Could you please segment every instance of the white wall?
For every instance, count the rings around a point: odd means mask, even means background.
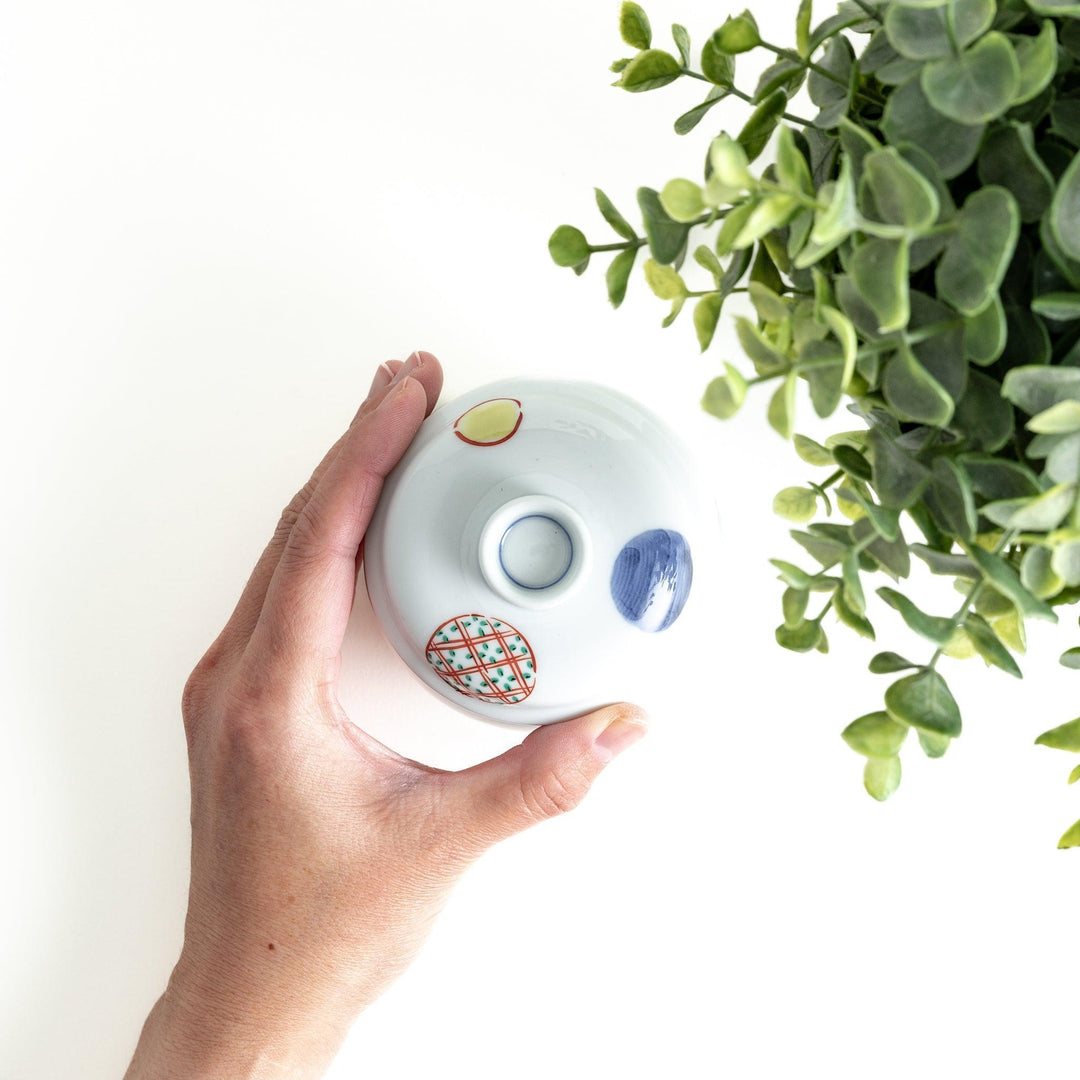
[[[420,961],[358,1021],[332,1076],[727,1076],[1054,1076],[1074,1068],[1077,855],[1054,850],[1057,834],[1080,813],[1065,757],[1030,745],[1036,733],[1076,712],[1077,677],[1054,664],[1076,629],[1035,627],[1027,681],[951,662],[966,734],[941,762],[908,750],[902,791],[881,807],[861,791],[859,762],[837,735],[850,718],[877,707],[883,683],[864,672],[873,647],[837,629],[830,658],[786,655],[772,641],[780,594],[765,556],[794,552],[770,506],[774,491],[810,472],[765,425],[763,399],[725,426],[697,410],[702,384],[738,351],[728,318],[709,354],[699,357],[689,321],[661,332],[662,307],[635,277],[626,310],[608,308],[599,265],[581,281],[549,264],[545,239],[564,220],[605,236],[590,190],[599,183],[629,214],[635,186],[698,173],[709,129],[679,140],[670,121],[699,98],[693,84],[635,97],[610,88],[617,4],[551,0],[547,4],[201,0],[182,5],[54,2],[5,6],[0,84],[0,183],[4,490],[0,787],[0,1075],[9,1079],[118,1076],[178,951],[187,879],[187,779],[178,703],[186,673],[225,619],[281,507],[349,418],[377,362],[424,346],[443,358],[451,394],[496,376],[535,371],[605,380],[655,405],[708,461],[725,528],[716,563],[707,681],[652,695],[653,733],[605,774],[580,810],[507,843],[466,875]],[[345,701],[355,719],[400,751],[448,768],[481,759],[521,736],[450,712],[410,680],[359,604],[346,663]],[[647,5],[659,38],[676,18],[701,42],[727,10],[700,0],[655,0]],[[789,41],[796,0],[767,0],[769,36]],[[877,616],[884,647],[919,649],[890,611]]]

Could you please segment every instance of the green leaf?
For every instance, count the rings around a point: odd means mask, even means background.
[[[1068,781],[1069,785],[1075,783],[1080,779],[1080,765],[1077,765],[1072,771],[1069,776]]]
[[[1022,678],[1022,672],[1011,654],[1001,642],[987,622],[980,615],[970,611],[964,619],[963,626],[977,652],[988,664],[996,666],[1017,678]]]
[[[590,247],[583,233],[577,228],[567,225],[562,225],[555,229],[548,241],[548,249],[553,260],[557,265],[565,267],[573,267],[590,257]]]
[[[790,362],[787,356],[777,350],[771,343],[766,340],[762,333],[749,319],[739,316],[736,320],[736,332],[744,352],[753,363],[758,373],[765,376],[779,374],[788,370]]]
[[[747,389],[747,382],[738,370],[729,364],[725,364],[726,375],[715,378],[708,384],[702,402],[702,407],[711,414],[721,419],[727,419],[735,415],[745,400]]]
[[[803,590],[809,590],[814,579],[795,565],[780,559],[770,559],[769,562],[780,571],[780,579],[793,588]]]
[[[924,669],[918,673],[902,678],[890,686],[885,692],[885,702],[888,713],[896,720],[932,734],[956,738],[961,732],[961,719],[958,707],[943,677],[935,669]]]
[[[1080,400],[1065,400],[1057,403],[1034,416],[1026,425],[1030,431],[1042,434],[1069,434],[1080,431]]]
[[[1064,587],[1064,581],[1056,573],[1051,566],[1052,552],[1049,548],[1033,545],[1025,552],[1020,569],[1021,582],[1026,589],[1038,598],[1044,600],[1054,596]]]
[[[1065,849],[1080,846],[1080,821],[1077,821],[1063,834],[1058,843],[1058,849]],[[1044,5],[1049,0],[1043,0]]]
[[[1000,383],[978,371],[969,371],[966,388],[957,405],[950,428],[966,441],[971,448],[992,453],[1001,449],[1013,438],[1015,431],[1014,408],[1000,395]]]
[[[964,172],[975,160],[985,128],[983,124],[970,125],[957,123],[944,117],[932,107],[924,93],[919,78],[912,78],[889,94],[885,107],[881,128],[888,142],[895,146],[910,143],[920,146],[935,162],[943,179],[949,180]]]
[[[909,628],[939,646],[946,644],[953,633],[952,621],[948,618],[928,615],[922,611],[908,598],[890,587],[879,587],[876,592],[888,605],[898,611]]]
[[[884,711],[878,711],[861,716],[848,725],[841,734],[845,742],[857,753],[870,758],[889,758],[895,756],[901,748],[910,729],[907,725],[897,722]]]
[[[908,246],[903,241],[871,238],[856,249],[849,262],[848,268],[851,279],[860,296],[870,307],[878,321],[878,331],[883,334],[901,329],[906,326],[910,315],[908,285]]]
[[[1080,369],[1052,367],[1045,365],[1027,365],[1014,368],[1007,373],[1002,385],[1002,395],[1028,414],[1041,413],[1060,401],[1072,399],[1080,400]]]
[[[955,220],[946,250],[937,268],[935,277],[939,299],[949,304],[963,315],[976,315],[992,301],[1004,277],[1015,249],[1020,227],[1019,212],[1016,201],[1007,189],[991,186],[977,191],[969,197]]]
[[[740,15],[726,18],[725,23],[711,36],[718,50],[723,53],[733,55],[748,51],[762,44],[755,18],[750,11],[746,10]]]
[[[681,136],[693,130],[710,110],[720,101],[727,97],[729,93],[729,89],[715,85],[710,90],[703,102],[682,114],[674,123],[674,131]]]
[[[991,303],[974,316],[969,316],[965,321],[963,340],[964,353],[973,363],[983,366],[987,366],[995,362],[1001,355],[1005,347],[1007,338],[1007,325],[1004,307],[996,294]]]
[[[826,569],[841,561],[845,556],[850,547],[838,539],[815,532],[792,530],[790,536]]]
[[[1059,658],[1059,663],[1065,667],[1074,670],[1080,669],[1080,647],[1073,647],[1063,652]],[[1070,783],[1073,782],[1070,778]]]
[[[1072,587],[1080,584],[1080,542],[1074,540],[1070,542],[1063,542],[1054,547],[1051,559],[1051,566],[1054,572],[1063,580],[1065,584]]]
[[[1027,6],[1037,13],[1052,16],[1065,16],[1080,17],[1080,2],[1076,0],[1028,0]]]
[[[1063,483],[1074,482],[1080,479],[1080,432],[1060,439],[1046,458],[1045,474],[1053,483]]]
[[[752,101],[756,104],[763,100],[776,91],[781,89],[790,99],[798,92],[806,78],[807,68],[803,62],[792,59],[781,59],[763,71],[752,95]]]
[[[775,168],[778,182],[785,187],[812,196],[815,190],[807,161],[796,144],[793,130],[786,126],[781,126],[778,133]]]
[[[818,513],[818,497],[809,487],[785,487],[782,491],[778,491],[772,502],[772,512],[786,519],[790,522],[795,522],[801,525],[813,520],[814,516]]]
[[[835,182],[826,183],[819,194],[819,202],[824,201],[825,208],[816,210],[808,248],[802,252],[795,262],[797,268],[804,268],[817,261],[848,238],[858,225],[857,200],[850,157],[846,154],[841,161],[840,172]]]
[[[636,3],[631,0],[623,0],[620,11],[619,24],[620,35],[625,43],[637,49],[646,50],[651,46],[651,27],[645,11]]]
[[[789,587],[784,592],[782,598],[782,605],[785,627],[794,628],[803,622],[809,600],[809,594],[808,590]]]
[[[715,33],[706,40],[702,49],[701,58],[702,73],[710,81],[719,86],[726,87],[732,87],[735,74],[735,62],[733,56],[721,51]]]
[[[672,300],[685,297],[687,292],[686,286],[679,273],[669,266],[661,265],[652,259],[647,259],[644,265],[644,271],[647,284],[658,298],[666,300]]]
[[[693,320],[700,348],[703,353],[710,345],[714,336],[723,305],[724,299],[720,292],[710,292],[698,301],[694,309]]]
[[[783,116],[787,103],[787,97],[783,90],[778,90],[759,104],[738,135],[737,142],[744,148],[748,161],[752,162],[762,153]]]
[[[1071,321],[1080,319],[1080,292],[1053,292],[1043,294],[1033,299],[1031,307],[1035,313],[1048,319],[1060,321]]]
[[[952,417],[955,406],[953,400],[941,384],[926,370],[906,343],[902,345],[887,363],[882,380],[882,390],[886,401],[896,416],[903,420],[939,427],[945,427]]]
[[[646,49],[633,58],[621,73],[620,78],[613,84],[631,92],[641,92],[653,90],[669,84],[679,77],[680,73],[679,61],[667,51],[655,49]]]
[[[833,610],[840,622],[854,630],[861,636],[871,640],[875,640],[875,632],[873,626],[865,616],[854,609],[845,598],[846,594],[838,589],[833,595]]]
[[[608,267],[606,274],[606,282],[609,300],[614,307],[618,308],[624,300],[628,283],[637,255],[637,248],[629,248],[617,254]]]
[[[598,208],[605,220],[617,234],[628,240],[637,240],[637,235],[629,223],[614,206],[606,194],[600,188],[594,188],[595,196]]]
[[[1000,556],[987,551],[976,545],[972,545],[969,549],[968,553],[986,579],[995,589],[1012,602],[1023,616],[1041,618],[1053,622],[1057,622],[1057,615],[1050,606],[1030,593],[1023,585],[1015,569]]]
[[[881,431],[875,428],[869,432],[868,443],[872,460],[873,478],[872,483],[882,504],[892,509],[903,509],[915,503],[931,479],[931,472]]]
[[[789,317],[790,311],[788,305],[781,297],[766,286],[758,282],[751,282],[749,286],[749,296],[759,316],[763,322],[780,322]]]
[[[1033,100],[1052,82],[1057,70],[1057,38],[1054,22],[1045,19],[1037,36],[1015,35],[1011,38],[1020,69],[1020,85],[1013,102],[1013,106]]]
[[[921,72],[922,88],[931,106],[946,117],[962,124],[974,125],[996,119],[1010,108],[1020,89],[1020,69],[1018,59],[1007,36],[993,30],[958,56],[951,56],[928,63]]]
[[[674,221],[686,223],[694,221],[706,209],[701,187],[691,180],[679,178],[668,182],[660,193],[660,202],[668,216]]]
[[[671,264],[676,260],[686,244],[690,227],[684,223],[674,221],[664,210],[656,190],[646,187],[640,187],[637,193],[637,199],[643,218],[645,232],[653,258],[660,264]]]
[[[796,17],[796,44],[798,52],[801,58],[808,59],[810,55],[810,25],[812,17],[812,0],[801,0]]]
[[[808,652],[818,647],[822,634],[820,624],[815,621],[805,621],[793,627],[782,625],[776,628],[775,635],[778,644],[789,651],[800,652]]]
[[[965,47],[988,29],[993,21],[995,13],[995,0],[952,0],[952,4],[925,8],[913,8],[895,4],[886,5],[884,26],[890,42],[898,53],[911,59],[923,61],[952,55],[955,49]],[[947,16],[947,6],[952,9]],[[952,29],[948,26],[952,18]]]
[[[835,128],[850,110],[854,67],[854,52],[850,43],[844,35],[837,35],[830,40],[828,46],[808,76],[807,85],[809,95],[820,111],[814,122],[816,127],[822,129]]]
[[[876,654],[869,663],[869,672],[877,674],[894,673],[919,667],[919,666],[894,652],[887,651]]]
[[[864,615],[866,610],[865,598],[859,573],[858,557],[853,552],[844,558],[842,569],[843,595],[849,607],[858,615]]]
[[[1080,753],[1080,719],[1075,719],[1045,732],[1038,736],[1035,741],[1035,745],[1043,745],[1051,748]]]
[[[796,376],[792,373],[786,376],[781,384],[771,397],[767,414],[770,425],[785,439],[790,439],[793,433],[796,380]]]
[[[712,170],[712,177],[724,187],[734,192],[745,191],[754,183],[748,168],[748,159],[746,151],[740,143],[724,133],[710,142],[709,155],[709,164]]]
[[[963,540],[973,540],[977,529],[977,516],[971,483],[966,474],[951,460],[943,455],[934,459],[931,486],[924,496],[924,501],[935,521],[944,531]]]
[[[795,434],[793,441],[796,452],[803,461],[815,466],[830,466],[835,462],[832,453],[823,446],[805,435]]]
[[[689,32],[685,27],[679,24],[673,24],[671,28],[672,36],[675,42],[679,52],[681,62],[684,67],[689,67],[691,56],[691,44]]]
[[[868,758],[864,767],[864,788],[877,801],[885,801],[896,791],[900,783],[902,771],[900,757],[894,756],[886,758]]]
[[[978,159],[978,176],[985,186],[999,185],[1010,191],[1016,200],[1022,222],[1036,222],[1050,205],[1055,189],[1054,178],[1036,151],[1031,125],[1012,122],[993,129],[988,136]]]
[[[918,740],[924,752],[928,758],[935,759],[944,756],[951,742],[951,737],[923,731],[918,731]]]
[[[925,232],[937,221],[940,209],[938,197],[934,187],[891,146],[867,154],[863,160],[863,173],[859,188],[860,201],[867,215],[877,221],[902,228],[909,234],[915,235]]]

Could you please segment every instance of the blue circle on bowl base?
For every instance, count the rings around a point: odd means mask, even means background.
[[[640,534],[624,545],[615,562],[611,580],[611,594],[618,610],[625,619],[645,632],[659,632],[667,629],[678,619],[689,595],[692,579],[692,561],[688,543],[681,534],[673,530],[653,529]]]
[[[568,532],[558,520],[546,514],[530,514],[517,519],[506,529],[499,543],[499,560],[501,568],[509,580],[519,587],[534,591],[550,588],[562,581],[569,571],[574,559],[574,545]]]

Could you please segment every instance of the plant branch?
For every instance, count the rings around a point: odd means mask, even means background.
[[[745,93],[730,83],[723,87],[729,94],[749,104],[756,104],[751,95]],[[784,119],[791,123],[797,124],[803,127],[815,127],[814,122],[804,118],[784,111],[782,115]],[[680,72],[684,75],[706,82],[713,86],[717,85],[705,76],[686,67],[681,67]]]
[[[970,588],[959,608],[950,621],[951,628],[949,638],[959,628],[971,607],[976,601],[984,588],[986,579],[981,574]],[[993,554],[1000,554],[1011,542],[1016,534],[1016,530],[1010,530],[1003,533],[993,550]],[[944,651],[944,646],[939,646],[926,667],[933,670]]]

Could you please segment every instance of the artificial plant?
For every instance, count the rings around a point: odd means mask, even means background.
[[[648,18],[638,3],[622,3],[620,35],[637,52],[612,64],[618,88],[637,93],[692,79],[708,87],[704,99],[674,121],[680,136],[711,126],[702,178],[637,189],[641,233],[596,189],[597,205],[618,240],[594,244],[572,225],[556,228],[548,247],[555,262],[582,274],[597,253],[615,252],[605,272],[609,301],[620,306],[639,255],[650,291],[671,304],[667,327],[692,299],[697,342],[707,350],[728,296],[747,292],[757,318],[736,317],[737,338],[753,371],[729,362],[705,390],[703,408],[723,419],[735,414],[753,388],[766,389],[768,422],[822,478],[778,492],[773,509],[801,527],[791,531],[810,563],[773,559],[783,586],[778,644],[796,652],[827,651],[826,615],[867,638],[875,637],[864,579],[880,572],[894,581],[875,591],[929,645],[914,661],[889,650],[874,655],[869,670],[891,677],[881,708],[851,721],[842,736],[865,759],[864,786],[878,800],[890,796],[901,781],[900,749],[913,728],[925,754],[939,758],[961,731],[961,711],[937,665],[942,656],[976,657],[1019,678],[1026,619],[1058,620],[1059,610],[1080,600],[1080,0],[851,0],[815,26],[809,0],[801,0],[792,48],[766,41],[751,11],[729,18],[705,39],[696,66],[687,29],[673,25],[674,51],[655,47]],[[909,576],[913,556],[953,581],[960,598],[951,613],[926,613],[896,586]],[[832,417],[843,403],[860,424],[819,442],[795,432],[796,387],[802,379],[818,417]],[[776,58],[752,87],[737,85],[737,56],[762,49]],[[1040,735],[1038,743],[1080,753],[1080,718]],[[750,111],[737,135],[716,132],[717,105],[744,101]],[[690,250],[705,286],[692,289],[681,271]],[[1059,847],[1080,846],[1080,820],[1063,834]],[[1060,659],[1080,669],[1080,647]],[[826,521],[834,502],[846,521]],[[769,147],[772,164],[753,167]]]

